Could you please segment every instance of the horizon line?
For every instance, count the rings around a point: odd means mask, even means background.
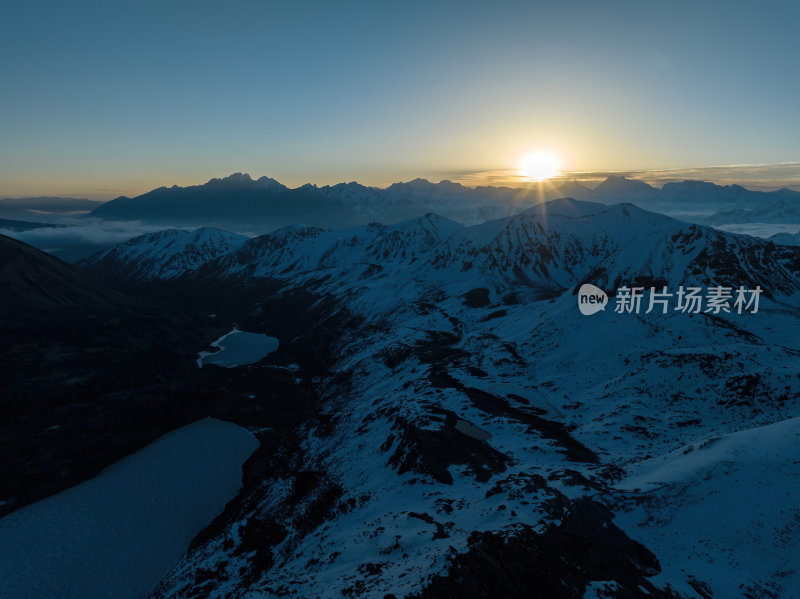
[[[266,175],[253,177],[246,171],[237,171],[221,177],[213,176],[200,183],[191,183],[153,186],[140,193],[119,193],[109,188],[99,188],[86,192],[11,194],[2,194],[0,201],[13,199],[52,198],[88,199],[104,203],[122,197],[136,197],[157,189],[182,188],[204,185],[215,180],[223,180],[238,175],[246,176],[255,182],[266,177],[290,189],[299,189],[306,186],[326,188],[355,183],[367,188],[386,190],[393,185],[424,181],[434,184],[449,183],[472,189],[486,187],[490,188],[522,190],[548,183],[556,187],[566,182],[601,182],[611,177],[619,177],[643,182],[658,190],[667,183],[689,181],[700,181],[722,186],[738,185],[754,191],[778,190],[785,188],[800,192],[800,161],[785,161],[776,163],[749,163],[679,168],[604,170],[606,169],[565,171],[542,181],[525,181],[516,169],[475,170],[450,171],[441,177],[421,176],[380,185],[363,184],[354,179],[322,184],[309,181],[295,186],[282,184],[277,178]],[[761,177],[736,176],[733,171],[761,171]],[[797,172],[781,173],[785,176],[764,176],[775,170],[789,169]],[[712,175],[703,178],[702,174]],[[586,185],[591,189],[595,186]]]

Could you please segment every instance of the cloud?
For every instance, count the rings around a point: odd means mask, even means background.
[[[734,233],[744,234],[757,237],[767,238],[779,233],[789,233],[791,234],[800,233],[800,227],[796,224],[755,223],[743,223],[739,224],[718,225],[714,228]]]
[[[54,228],[46,227],[20,232],[0,229],[0,234],[14,238],[56,255],[69,262],[140,235],[174,227],[162,225],[147,224],[139,221],[107,221],[100,219],[76,219],[72,222],[61,220],[66,225]]]
[[[722,185],[739,184],[750,189],[761,190],[769,190],[786,187],[800,191],[800,162],[785,162],[787,163],[728,165],[677,169],[615,171],[567,171],[552,180],[558,185],[558,180],[576,180],[592,186],[612,175],[641,180],[658,187],[669,182],[678,182],[686,180],[700,180],[713,182]],[[518,187],[525,186],[516,170],[495,170],[491,171],[459,172],[449,174],[453,181],[469,186],[477,186],[484,185]]]
[[[89,221],[84,221],[79,224],[69,224],[55,228],[40,228],[22,232],[10,232],[2,231],[2,233],[38,247],[44,244],[59,245],[118,243],[137,236],[159,230],[171,228],[167,226],[148,224],[138,221],[104,221],[100,219],[93,219]]]

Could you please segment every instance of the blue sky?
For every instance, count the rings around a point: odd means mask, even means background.
[[[236,171],[272,176],[288,184],[358,181],[378,185],[418,176],[441,178],[453,173],[513,169],[523,154],[543,147],[560,155],[565,169],[579,171],[665,169],[800,161],[800,42],[796,32],[800,9],[794,2],[558,2],[224,2],[11,2],[3,0],[0,28],[0,196],[54,193],[110,196],[137,193],[158,185],[195,183]]]

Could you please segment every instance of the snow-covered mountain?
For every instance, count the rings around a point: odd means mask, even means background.
[[[166,280],[183,275],[220,256],[236,250],[248,240],[247,236],[212,228],[202,227],[191,231],[178,229],[165,230],[139,236],[79,261],[78,266],[101,278],[109,280],[127,280],[132,281],[154,279]]]
[[[516,215],[467,227],[433,214],[388,226],[376,224],[341,230],[324,230],[316,227],[294,226],[248,240],[239,250],[225,254],[201,267],[203,276],[290,279],[295,283],[319,280],[335,270],[338,285],[358,284],[368,277],[387,277],[411,285],[422,277],[426,284],[436,284],[447,290],[465,292],[475,287],[477,281],[516,293],[539,295],[560,292],[589,279],[611,291],[626,283],[679,282],[687,285],[709,281],[731,286],[763,283],[766,293],[792,294],[798,289],[794,273],[785,266],[795,258],[792,251],[746,236],[724,233],[708,227],[693,225],[628,205],[607,205],[569,200],[554,200]]]
[[[286,349],[324,344],[330,361],[312,377],[320,411],[248,467],[244,489],[155,590],[154,596],[441,597],[539,596],[556,597],[789,597],[800,593],[800,575],[792,562],[799,548],[798,513],[790,500],[800,474],[794,455],[800,414],[800,249],[685,223],[631,206],[561,200],[468,227],[433,214],[387,226],[374,224],[339,231],[298,225],[247,240],[176,279],[164,270],[164,285],[206,290],[212,309],[215,289],[255,289],[239,307],[251,330],[275,335],[300,297],[305,297],[305,330],[279,340]],[[657,310],[626,313],[613,309],[623,286],[677,289],[681,286],[762,288],[758,312]],[[612,294],[607,310],[586,318],[578,310],[577,287],[590,282]]]
[[[431,214],[388,226],[375,223],[350,229],[330,230],[299,225],[289,227],[249,240],[238,251],[229,253],[208,264],[204,273],[217,277],[243,276],[250,277],[301,278],[319,278],[332,269],[340,277],[348,273],[360,277],[365,272],[377,274],[386,269],[404,268],[426,255],[463,226],[453,221]]]

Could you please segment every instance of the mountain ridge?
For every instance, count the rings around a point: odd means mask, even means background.
[[[475,224],[491,218],[507,216],[543,201],[566,197],[609,204],[627,202],[659,212],[686,212],[694,222],[715,225],[744,222],[767,213],[767,222],[778,222],[786,216],[800,220],[800,193],[786,188],[769,192],[750,190],[738,185],[718,185],[710,182],[691,180],[666,183],[660,189],[641,181],[612,175],[593,189],[571,180],[547,182],[522,188],[482,186],[470,187],[447,180],[435,182],[420,178],[392,184],[385,188],[366,186],[353,182],[319,186],[308,183],[291,189],[269,177],[253,179],[246,173],[235,173],[227,177],[212,179],[202,185],[161,187],[132,198],[121,196],[93,210],[91,216],[111,220],[138,220],[182,225],[232,226],[246,224],[260,228],[260,232],[300,222],[327,227],[354,226],[376,220],[392,222],[434,212],[465,224]]]
[[[796,277],[800,256],[790,247],[688,223],[628,204],[609,205],[561,198],[541,204],[514,215],[467,226],[432,213],[390,225],[372,224],[342,229],[330,229],[294,225],[248,239],[242,237],[234,247],[212,249],[185,271],[185,275],[218,278],[266,278],[312,280],[333,268],[341,285],[358,285],[361,280],[377,275],[413,280],[420,269],[426,273],[426,278],[446,287],[474,285],[475,270],[489,277],[498,290],[517,286],[546,295],[569,289],[583,282],[592,282],[612,293],[621,285],[668,281],[689,285],[713,275],[715,283],[736,287],[761,285],[766,295],[792,295],[798,288]],[[79,266],[98,275],[133,277],[127,263],[113,257],[127,246],[123,245],[80,261]],[[164,260],[155,258],[145,279],[162,280],[174,276]],[[128,243],[146,245],[173,233],[161,232]],[[142,251],[150,257],[159,251],[156,246]]]

